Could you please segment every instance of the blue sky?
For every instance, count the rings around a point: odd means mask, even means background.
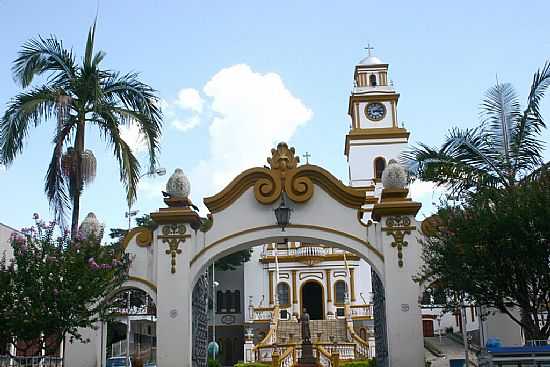
[[[550,25],[545,18],[550,10],[548,1],[463,1],[455,2],[429,1],[275,1],[104,1],[99,2],[99,16],[96,47],[108,52],[103,66],[124,72],[138,71],[143,80],[158,90],[166,112],[160,162],[170,173],[179,166],[191,177],[192,200],[199,203],[204,195],[212,194],[237,173],[251,165],[262,165],[275,142],[286,139],[301,154],[310,151],[312,163],[323,165],[346,183],[347,165],[343,152],[344,138],[348,128],[347,104],[355,65],[365,54],[363,47],[370,42],[375,48],[374,53],[390,65],[390,77],[401,94],[397,116],[411,132],[411,141],[438,144],[451,126],[469,127],[477,124],[479,104],[485,90],[498,80],[513,83],[522,97],[527,95],[532,75],[550,56]],[[0,110],[20,89],[12,80],[10,66],[21,45],[32,36],[55,34],[80,57],[88,29],[96,15],[97,1],[50,2],[0,0]],[[31,131],[24,151],[9,168],[0,173],[0,222],[16,227],[28,225],[35,210],[48,218],[49,211],[43,190],[43,180],[51,153],[53,123],[46,123]],[[94,132],[87,134],[87,147],[94,151],[98,159],[98,174],[95,182],[86,189],[81,205],[81,217],[93,210],[108,227],[126,226],[124,192],[118,178],[118,169],[107,147]],[[136,209],[146,214],[162,206],[160,191],[167,177],[142,179]],[[431,203],[431,193],[419,190],[420,200]],[[548,116],[548,105],[545,101],[543,111]]]

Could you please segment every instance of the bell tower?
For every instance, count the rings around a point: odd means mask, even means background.
[[[351,118],[351,125],[345,141],[345,154],[348,160],[350,185],[356,187],[375,187],[380,181],[382,172],[391,159],[398,160],[401,153],[407,147],[409,132],[404,128],[399,126],[397,118],[397,105],[399,97],[388,77],[388,65],[372,54],[370,44],[367,48],[368,55],[355,66],[354,79],[354,86],[349,101],[348,113]]]

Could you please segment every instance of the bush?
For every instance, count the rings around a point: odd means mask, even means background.
[[[215,359],[209,358],[208,361],[208,367],[222,367],[222,365],[219,361]]]
[[[258,362],[253,362],[247,363],[242,362],[235,364],[234,367],[271,367],[269,366],[271,365]]]
[[[374,359],[368,359],[366,360],[359,360],[348,362],[341,363],[340,366],[345,367],[376,367],[376,360]]]

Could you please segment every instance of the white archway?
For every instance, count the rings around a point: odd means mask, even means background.
[[[157,288],[158,342],[158,366],[165,367],[191,365],[191,293],[195,283],[208,264],[235,251],[285,238],[292,241],[316,242],[343,249],[356,254],[369,263],[377,274],[385,289],[385,305],[387,340],[389,359],[387,365],[421,367],[424,363],[420,309],[418,303],[419,287],[412,279],[420,267],[420,247],[417,242],[417,226],[414,216],[421,206],[407,198],[407,189],[383,190],[379,198],[365,190],[346,186],[321,167],[307,164],[299,166],[293,149],[281,142],[268,160],[270,167],[254,168],[245,171],[218,194],[203,200],[211,213],[205,222],[191,207],[188,198],[170,197],[164,200],[168,207],[150,214],[159,227],[151,234],[138,231],[128,238],[127,250],[135,254],[140,268],[131,269],[132,274],[148,281]],[[284,233],[276,223],[274,213],[282,195],[286,195],[293,210],[290,222]],[[364,213],[374,206],[372,217],[376,222],[364,223],[362,219]]]

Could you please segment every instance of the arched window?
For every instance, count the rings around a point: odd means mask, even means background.
[[[347,291],[347,286],[345,282],[341,280],[340,280],[335,283],[334,287],[335,291],[335,304],[341,305],[345,303],[345,299]]]
[[[277,285],[277,289],[278,301],[280,305],[289,306],[290,304],[290,288],[288,284],[284,283],[280,283]]]
[[[373,74],[372,73],[369,77],[371,87],[372,86],[376,86],[377,84],[376,76]]]
[[[374,167],[375,179],[380,180],[382,176],[382,173],[386,167],[386,160],[382,157],[377,157],[374,161]]]

